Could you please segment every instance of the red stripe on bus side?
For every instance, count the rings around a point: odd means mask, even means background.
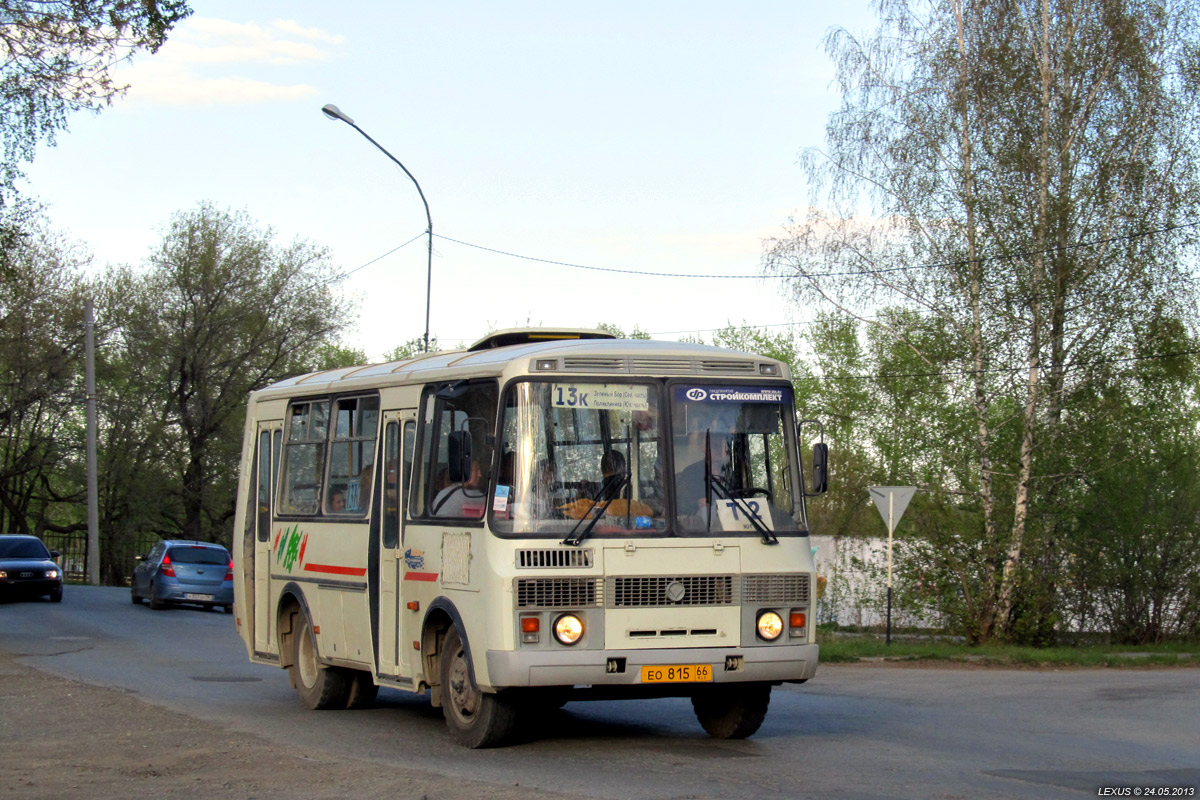
[[[332,565],[326,565],[309,563],[304,565],[303,569],[307,571],[360,577],[366,574],[366,568],[356,568]]]
[[[438,573],[416,572],[406,572],[404,578],[405,581],[421,581],[432,582],[438,580]]]

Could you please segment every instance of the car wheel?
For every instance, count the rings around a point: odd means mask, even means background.
[[[165,603],[158,598],[156,587],[153,583],[152,585],[149,600],[149,607],[154,610],[160,610],[165,607]]]
[[[48,595],[51,602],[57,603],[62,601],[63,597],[63,587],[60,585],[55,589]]]
[[[131,587],[131,602],[136,605],[140,605],[144,600],[137,594],[135,589]]]
[[[318,661],[316,644],[310,621],[304,613],[297,613],[292,635],[293,655],[292,664],[289,668],[289,676],[304,706],[311,709],[345,709],[350,691],[349,682],[343,670],[324,666]]]
[[[453,624],[446,633],[439,662],[442,710],[452,737],[460,744],[473,749],[499,746],[507,742],[516,728],[517,714],[513,706],[498,694],[481,692],[473,683],[471,659],[456,628]]]
[[[709,735],[719,739],[744,739],[756,732],[764,720],[769,704],[771,685],[766,683],[750,683],[746,684],[728,684],[699,692],[692,697],[693,708],[699,721]]]
[[[234,610],[233,604],[226,604],[224,607],[224,612],[227,614],[233,614]]]

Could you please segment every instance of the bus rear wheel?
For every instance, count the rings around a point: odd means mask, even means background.
[[[751,736],[758,730],[765,718],[768,708],[771,690],[770,683],[749,683],[745,684],[727,684],[707,689],[692,696],[692,704],[698,720],[711,737],[721,739],[742,739]]]
[[[299,695],[302,704],[309,709],[345,709],[349,695],[350,686],[343,670],[322,665],[318,661],[316,644],[311,624],[306,614],[299,612],[292,634],[293,655],[292,663],[288,668],[289,676]]]
[[[441,702],[444,716],[452,736],[459,744],[472,749],[500,746],[509,740],[516,728],[517,714],[513,706],[496,694],[482,692],[473,683],[471,660],[456,627],[452,625],[446,633],[439,661],[439,673],[441,685]]]

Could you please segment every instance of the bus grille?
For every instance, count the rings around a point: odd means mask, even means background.
[[[735,605],[733,577],[728,575],[711,576],[635,576],[610,578],[609,607],[698,606]]]
[[[602,579],[577,577],[578,578],[519,578],[516,582],[516,603],[518,608],[543,608],[586,607],[602,605]]]
[[[806,573],[799,574],[783,574],[749,575],[743,576],[743,602],[759,604],[809,604],[810,575]]]
[[[516,568],[590,568],[593,564],[593,549],[522,549],[517,551],[516,558]]]

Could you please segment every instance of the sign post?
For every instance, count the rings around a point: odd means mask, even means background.
[[[891,624],[893,593],[893,537],[895,526],[901,518],[917,488],[912,486],[877,486],[868,488],[871,497],[887,525],[888,531],[887,572],[887,599],[886,644],[891,645]]]

